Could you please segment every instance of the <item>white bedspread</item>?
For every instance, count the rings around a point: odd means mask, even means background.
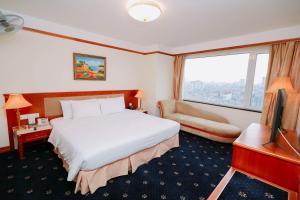
[[[180,126],[177,122],[160,118],[135,111],[127,110],[123,112],[103,116],[99,117],[91,117],[73,120],[60,118],[50,120],[53,128],[48,141],[55,146],[63,156],[69,167],[68,177],[67,180],[72,181],[80,170],[93,170],[115,161],[129,156],[137,152],[153,146],[161,142],[174,136],[179,132]]]

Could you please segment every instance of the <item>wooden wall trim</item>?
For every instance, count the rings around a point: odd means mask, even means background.
[[[269,45],[287,42],[294,41],[300,41],[300,37],[287,39],[269,41],[256,43],[251,43],[243,45],[238,45],[226,47],[209,49],[196,51],[185,52],[174,54],[166,52],[161,51],[143,52],[125,48],[120,47],[106,44],[98,42],[82,39],[70,36],[55,33],[41,30],[33,28],[27,27],[23,27],[23,30],[41,34],[59,38],[75,41],[98,46],[115,49],[118,50],[125,51],[142,55],[159,54],[170,56],[187,55],[206,53],[210,52],[219,51],[229,50],[242,48],[246,48],[258,46]]]
[[[215,200],[219,198],[219,197],[222,193],[230,181],[235,172],[235,171],[236,170],[231,167],[227,172],[223,178],[222,179],[217,186],[210,195],[207,200]]]
[[[98,46],[102,46],[103,47],[115,49],[123,51],[132,52],[130,53],[135,53],[143,55],[145,54],[142,52],[137,51],[129,49],[119,47],[111,45],[108,45],[106,44],[93,41],[82,39],[70,36],[54,33],[45,31],[32,28],[27,27],[23,27],[23,30],[32,32],[41,34],[50,36],[64,39],[69,40],[71,40],[84,43],[90,44]]]
[[[170,56],[174,56],[175,55],[171,54],[164,52],[160,51],[146,52],[135,51],[135,50],[124,48],[106,44],[88,40],[78,38],[61,34],[54,33],[37,29],[32,28],[28,27],[23,27],[23,30],[27,31],[41,34],[59,38],[69,40],[75,41],[98,46],[115,49],[118,50],[125,51],[142,55],[157,54],[162,54]]]
[[[171,56],[175,56],[175,54],[168,53],[166,52],[158,51],[154,51],[152,52],[148,52],[144,53],[144,55],[157,54],[161,54]]]

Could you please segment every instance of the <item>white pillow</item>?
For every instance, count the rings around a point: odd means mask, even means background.
[[[73,114],[73,119],[77,119],[85,117],[90,117],[101,116],[101,112],[100,108],[99,103],[96,99],[91,99],[87,100],[83,100],[71,101],[72,108]]]
[[[73,114],[72,115],[72,111],[71,100],[60,100],[60,102],[63,114],[63,118],[67,119],[71,119]]]
[[[122,97],[118,97],[108,98],[98,99],[98,101],[100,104],[102,114],[108,114],[121,112],[125,110],[125,107],[124,96],[120,96]]]

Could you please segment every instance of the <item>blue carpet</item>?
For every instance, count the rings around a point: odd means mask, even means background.
[[[238,200],[242,199],[261,200],[267,200],[271,199],[278,200],[287,200],[288,198],[288,194],[287,192],[280,189],[267,184],[260,181],[247,176],[238,172],[235,172],[235,173],[221,194],[219,198],[221,200]]]
[[[17,151],[0,155],[0,194],[1,199],[10,200],[16,200],[20,199],[29,200],[45,200],[49,199],[62,200],[66,199],[85,200],[96,200],[108,199],[112,200],[123,199],[145,199],[152,200],[157,199],[202,200],[207,198],[228,170],[230,166],[232,146],[228,144],[222,144],[182,132],[180,134],[180,147],[172,150],[168,152],[160,158],[153,159],[151,162],[142,166],[133,174],[112,179],[106,187],[100,188],[93,194],[86,195],[74,194],[75,182],[66,182],[67,173],[63,168],[61,162],[53,152],[50,144],[46,143],[42,143],[29,146],[24,149],[25,157],[22,161],[18,159]]]

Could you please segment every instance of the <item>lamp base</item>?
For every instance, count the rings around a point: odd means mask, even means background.
[[[142,105],[141,98],[138,98],[138,105],[137,110],[142,110],[141,105]]]
[[[18,109],[17,107],[16,114],[18,126],[19,131],[21,128],[20,115],[19,107]]]

